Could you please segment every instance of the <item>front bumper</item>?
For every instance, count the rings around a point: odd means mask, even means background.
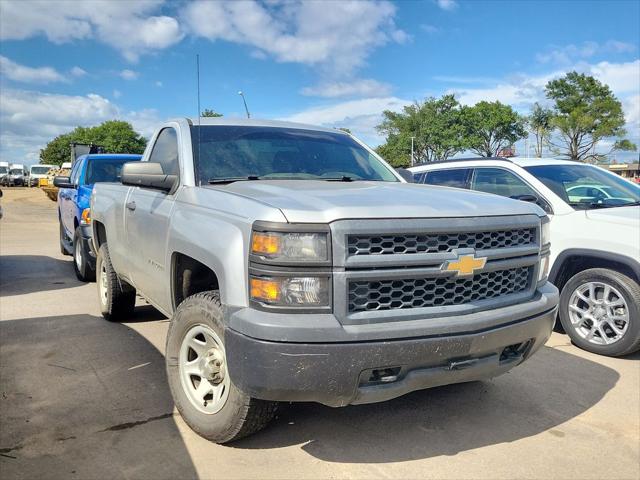
[[[255,398],[276,401],[312,401],[335,407],[348,405],[385,401],[413,391],[442,385],[486,379],[500,375],[526,360],[544,344],[550,336],[557,312],[557,290],[553,287],[547,294],[551,308],[531,315],[526,314],[527,308],[521,305],[521,316],[501,325],[445,335],[439,334],[402,339],[327,343],[283,342],[256,339],[230,328],[225,332],[227,362],[231,378],[242,391]]]
[[[94,272],[96,268],[96,256],[93,250],[92,239],[92,227],[88,225],[81,225],[80,228],[80,239],[81,247],[83,254],[89,268]]]

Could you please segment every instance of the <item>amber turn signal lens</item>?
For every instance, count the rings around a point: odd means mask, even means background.
[[[87,208],[82,211],[81,219],[82,217],[82,223],[86,225],[90,224],[91,223],[91,219],[90,212],[91,214],[90,208]]]
[[[258,301],[277,302],[280,296],[280,286],[279,282],[257,278],[250,278],[250,288],[251,298]]]
[[[280,236],[268,233],[258,232],[253,232],[252,241],[252,253],[259,255],[276,255],[280,250]]]

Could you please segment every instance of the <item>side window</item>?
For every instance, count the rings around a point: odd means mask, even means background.
[[[524,195],[532,195],[538,197],[538,194],[522,180],[514,174],[506,170],[499,168],[477,168],[472,180],[471,189],[499,195],[506,197],[518,197]]]
[[[171,128],[164,128],[159,134],[153,147],[149,161],[161,164],[164,174],[171,175],[179,175],[177,135],[175,129]]]
[[[420,184],[420,183],[424,183],[425,172],[419,172],[413,174],[414,182]]]
[[[70,182],[75,185],[78,185],[79,176],[82,169],[82,165],[84,162],[84,160],[80,161],[77,161],[72,168],[72,170],[70,174]]]
[[[464,168],[459,168],[455,169],[439,170],[429,171],[427,174],[424,183],[434,185],[446,186],[465,189],[468,188],[468,180],[470,169]]]

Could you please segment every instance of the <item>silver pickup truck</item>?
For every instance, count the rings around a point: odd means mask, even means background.
[[[532,355],[549,337],[556,314],[558,291],[546,281],[549,254],[548,219],[536,205],[476,192],[411,184],[356,138],[341,131],[280,122],[216,119],[178,120],[165,123],[153,137],[141,161],[124,165],[121,184],[95,184],[91,212],[100,304],[107,320],[125,320],[134,307],[137,292],[171,319],[166,346],[166,368],[175,405],[187,423],[200,435],[222,444],[252,433],[267,425],[280,401],[312,401],[335,407],[389,400],[412,391],[440,385],[486,379],[506,372]]]

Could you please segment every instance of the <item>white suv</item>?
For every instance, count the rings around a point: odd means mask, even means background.
[[[579,347],[592,352],[612,356],[620,356],[639,350],[640,343],[640,187],[600,167],[564,160],[532,158],[477,158],[473,159],[457,159],[411,167],[415,183],[465,188],[536,203],[550,215],[551,249],[549,278],[561,291],[559,317],[563,329]]]

